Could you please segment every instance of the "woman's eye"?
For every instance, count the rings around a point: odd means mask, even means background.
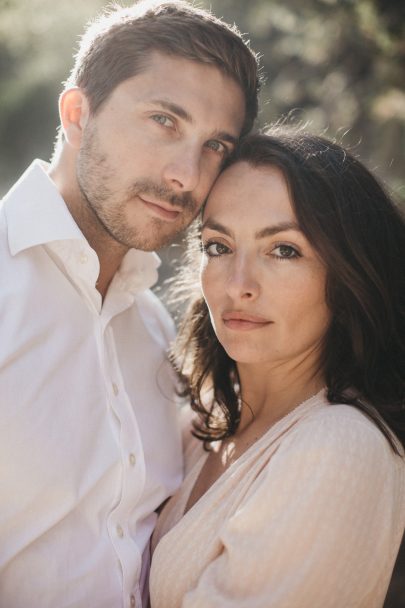
[[[293,247],[289,245],[280,245],[273,249],[272,253],[276,258],[281,259],[288,259],[301,257],[301,256],[297,250]]]
[[[202,243],[202,251],[210,257],[218,257],[225,254],[229,253],[230,249],[225,245],[221,243],[217,242],[210,242],[206,244]]]
[[[169,127],[170,128],[174,126],[174,124],[173,120],[168,117],[168,116],[160,114],[154,114],[156,115],[152,115],[152,119],[159,124],[165,127]]]

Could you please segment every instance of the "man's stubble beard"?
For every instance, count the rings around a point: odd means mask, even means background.
[[[85,235],[89,234],[93,235],[93,240],[105,241],[111,239],[126,249],[133,248],[145,251],[152,251],[169,245],[180,233],[184,231],[196,216],[200,207],[188,191],[182,195],[177,195],[162,185],[158,185],[147,179],[138,180],[117,200],[108,184],[113,182],[114,173],[108,163],[107,157],[101,153],[96,129],[88,124],[84,133],[82,146],[79,152],[76,169],[77,180],[82,199],[81,228]],[[170,224],[158,218],[148,217],[149,225],[148,234],[129,225],[126,213],[127,206],[138,196],[143,194],[148,199],[148,194],[155,198],[162,200],[181,207],[184,211],[184,220],[181,225],[170,231]]]

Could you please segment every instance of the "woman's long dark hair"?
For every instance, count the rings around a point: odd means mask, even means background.
[[[372,174],[352,155],[338,145],[324,138],[278,128],[263,135],[253,135],[245,139],[228,164],[244,161],[255,167],[268,165],[278,167],[286,179],[295,213],[301,229],[327,267],[326,299],[333,319],[325,339],[321,363],[326,383],[328,400],[332,403],[346,403],[358,408],[371,417],[387,438],[394,450],[399,452],[388,427],[405,447],[405,225],[403,216]],[[185,395],[190,396],[193,409],[199,413],[199,420],[193,433],[207,443],[235,433],[239,423],[240,411],[238,376],[235,362],[228,356],[216,337],[210,321],[207,307],[200,293],[193,300],[181,326],[178,340],[173,353]]]

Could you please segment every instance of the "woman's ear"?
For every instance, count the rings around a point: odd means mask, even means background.
[[[73,87],[64,91],[61,95],[59,101],[59,111],[61,124],[65,139],[68,144],[77,149],[80,149],[83,131],[89,117],[89,104],[87,98],[83,92],[79,87]]]

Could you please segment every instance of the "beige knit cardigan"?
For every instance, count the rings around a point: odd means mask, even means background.
[[[183,516],[190,493],[207,456],[198,440],[189,440],[186,452],[186,475],[184,484],[162,511],[153,539],[154,551],[150,579],[151,607],[159,608],[382,608],[385,596],[405,525],[405,461],[395,454],[376,425],[354,407],[343,405],[329,405],[322,390],[277,423],[226,470],[203,497]]]

